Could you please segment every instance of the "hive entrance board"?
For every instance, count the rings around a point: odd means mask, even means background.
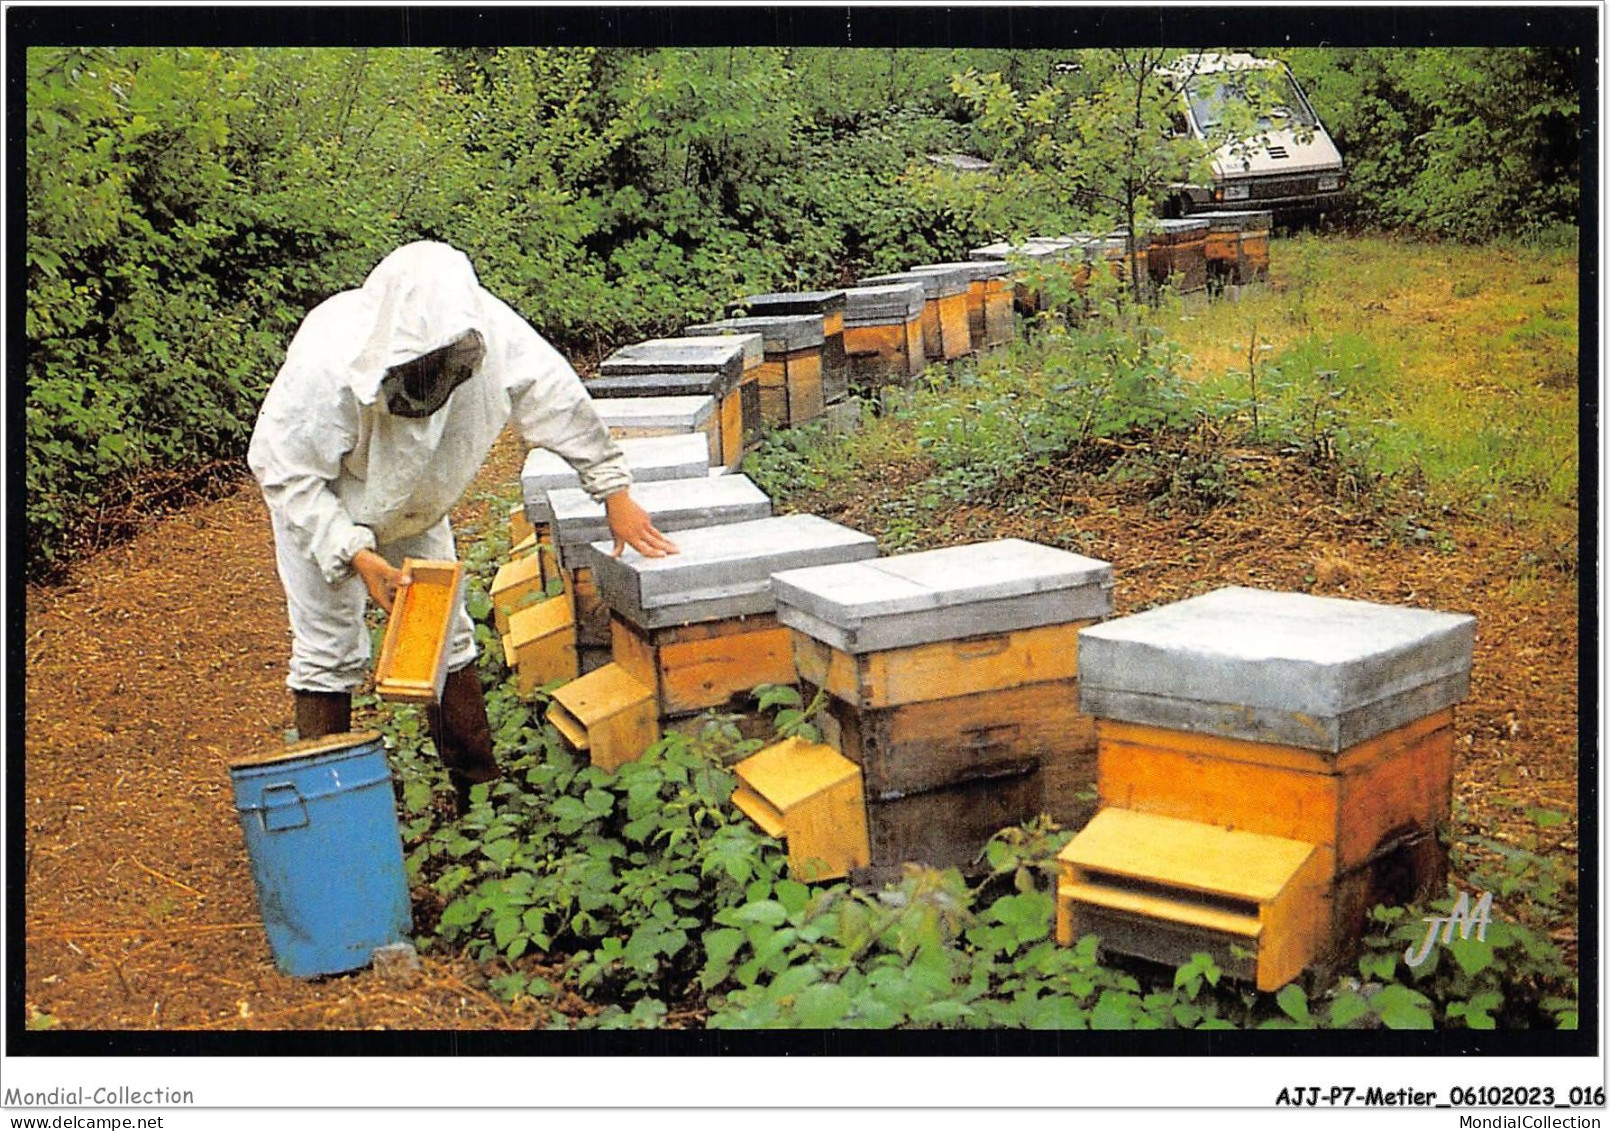
[[[510,615],[510,631],[502,640],[506,663],[517,670],[517,690],[520,695],[529,695],[537,688],[557,680],[572,680],[579,674],[576,625],[571,601],[557,596]]]
[[[403,561],[402,570],[412,576],[412,583],[399,590],[389,617],[376,672],[376,694],[384,700],[429,704],[438,702],[446,679],[452,619],[456,611],[463,567],[458,561],[409,559]]]
[[[733,768],[739,783],[732,796],[733,804],[768,835],[785,841],[792,876],[806,880],[824,880],[844,877],[853,869],[865,866],[869,859],[866,819],[859,770],[839,753],[823,745],[792,737],[754,754]]]
[[[652,692],[615,664],[607,664],[555,690],[546,718],[573,749],[587,754],[592,764],[609,771],[636,759],[661,736]]]
[[[1173,965],[1187,962],[1193,952],[1206,951],[1226,971],[1255,982],[1259,990],[1275,990],[1297,976],[1317,955],[1328,924],[1328,878],[1313,844],[1118,809],[1103,809],[1057,856],[1063,867],[1057,895],[1057,941],[1070,946],[1085,933],[1098,933],[1107,949]],[[1251,959],[1239,959],[1230,947],[1252,952]]]

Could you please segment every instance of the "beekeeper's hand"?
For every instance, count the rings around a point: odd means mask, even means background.
[[[614,540],[612,556],[619,558],[627,544],[647,557],[655,558],[678,553],[676,545],[654,527],[648,513],[630,497],[629,491],[622,490],[606,497],[605,502],[607,522]]]
[[[364,582],[372,599],[389,614],[400,590],[412,581],[411,575],[393,566],[373,550],[364,549],[352,558],[352,566]]]

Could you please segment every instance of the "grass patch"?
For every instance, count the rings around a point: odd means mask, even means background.
[[[1425,490],[1431,504],[1492,513],[1514,522],[1549,527],[1562,535],[1576,526],[1579,469],[1577,256],[1573,247],[1509,244],[1475,247],[1305,235],[1276,244],[1270,286],[1244,292],[1240,301],[1166,310],[1159,317],[1182,354],[1181,371],[1220,401],[1250,401],[1249,353],[1265,378],[1259,390],[1259,411],[1285,423],[1338,428],[1374,472],[1406,479]]]

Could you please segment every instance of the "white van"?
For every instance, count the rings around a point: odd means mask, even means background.
[[[1224,107],[1231,99],[1247,99],[1235,80],[1236,73],[1253,70],[1273,73],[1275,100],[1257,122],[1259,134],[1238,153],[1225,144],[1212,152],[1213,184],[1173,184],[1171,198],[1163,204],[1165,216],[1254,208],[1273,211],[1278,215],[1322,210],[1343,199],[1346,189],[1346,174],[1340,154],[1286,64],[1243,53],[1187,55],[1165,69],[1180,90],[1180,111],[1175,115],[1174,130],[1177,136],[1192,136],[1205,143],[1218,123]]]

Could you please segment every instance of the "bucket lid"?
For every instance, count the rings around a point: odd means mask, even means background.
[[[381,739],[381,732],[374,730],[362,730],[340,733],[296,742],[285,747],[239,759],[229,763],[231,771],[273,766],[284,762],[373,744]]]

